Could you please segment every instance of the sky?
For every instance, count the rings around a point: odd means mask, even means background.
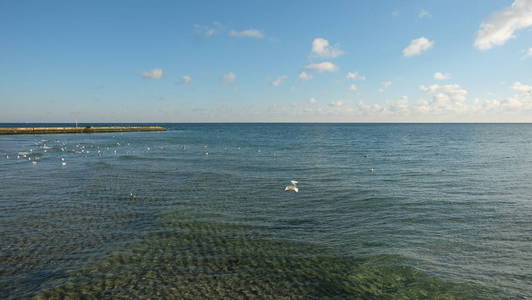
[[[80,1],[0,0],[0,122],[208,122],[532,122],[532,0],[475,0],[277,1],[162,1]]]

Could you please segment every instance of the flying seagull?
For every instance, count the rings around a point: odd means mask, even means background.
[[[298,181],[293,180],[289,182],[291,182],[291,185],[287,186],[286,186],[284,190],[287,191],[293,191],[298,192],[299,190],[297,186],[296,186],[298,183]]]

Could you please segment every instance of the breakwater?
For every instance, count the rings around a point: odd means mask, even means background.
[[[155,131],[165,131],[166,128],[159,126],[86,126],[84,127],[37,127],[15,128],[0,128],[0,135],[32,134],[63,134],[86,133],[101,133],[124,132],[132,132]]]

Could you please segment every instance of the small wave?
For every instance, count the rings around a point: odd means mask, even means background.
[[[101,170],[106,169],[110,169],[114,166],[112,164],[107,162],[101,161],[93,161],[95,162],[91,162],[90,164],[93,168]]]
[[[163,157],[146,156],[134,155],[130,154],[126,154],[124,155],[119,155],[118,158],[119,160],[132,161],[141,161],[139,160],[148,161],[161,161],[167,159]]]

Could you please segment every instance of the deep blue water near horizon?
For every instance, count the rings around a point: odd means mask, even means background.
[[[527,299],[532,295],[532,124],[236,124],[161,124],[169,129],[164,132],[0,136],[0,295],[1,299],[76,297],[103,298],[173,297],[178,298],[351,298],[492,298]],[[282,191],[290,180],[299,180],[300,193]],[[0,124],[4,127],[60,126],[68,124]]]

